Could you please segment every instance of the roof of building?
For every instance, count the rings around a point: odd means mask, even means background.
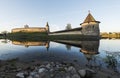
[[[84,21],[84,23],[89,22],[91,22],[96,21],[92,15],[91,14],[90,12]]]
[[[90,12],[89,12],[88,16],[86,18],[83,23],[80,24],[86,23],[93,22],[101,23],[100,22],[95,20],[95,19]]]

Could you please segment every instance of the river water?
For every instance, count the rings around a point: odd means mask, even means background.
[[[6,60],[10,59],[17,58],[22,61],[34,61],[32,60],[45,61],[62,62],[66,62],[76,64],[74,65],[79,65],[84,67],[86,66],[91,68],[104,69],[109,69],[112,71],[120,73],[120,40],[118,39],[112,40],[107,39],[103,39],[98,41],[79,41],[65,40],[47,41],[21,41],[23,42],[17,41],[12,41],[5,39],[0,39],[0,60]]]

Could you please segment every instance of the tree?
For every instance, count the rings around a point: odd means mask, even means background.
[[[8,31],[3,31],[1,32],[5,37],[8,33]]]
[[[24,28],[28,28],[30,27],[26,24],[25,26],[24,24]]]
[[[67,23],[66,30],[68,30],[72,29],[70,22],[68,25]]]
[[[4,34],[9,32],[8,31],[3,31],[0,33]]]

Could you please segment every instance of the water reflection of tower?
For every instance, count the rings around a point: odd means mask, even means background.
[[[50,41],[47,41],[46,45],[45,45],[48,52],[50,45]]]
[[[80,52],[84,53],[84,55],[88,61],[88,65],[92,59],[93,61],[93,56],[100,53],[98,52],[99,48],[99,41],[82,41],[81,49]]]
[[[71,50],[71,45],[66,44],[66,46],[67,50]]]

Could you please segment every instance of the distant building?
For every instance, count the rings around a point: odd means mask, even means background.
[[[24,25],[24,28],[16,28],[12,29],[11,33],[12,31],[12,33],[21,32],[49,32],[49,25],[47,21],[46,27],[29,27],[28,25]]]
[[[95,20],[93,16],[92,16],[90,12],[89,12],[88,16],[86,18],[83,23],[79,24],[82,26],[77,28],[67,30],[63,30],[54,32],[52,32],[48,35],[78,35],[76,34],[81,35],[87,35],[96,36],[100,36],[100,32],[99,25],[100,22]]]

